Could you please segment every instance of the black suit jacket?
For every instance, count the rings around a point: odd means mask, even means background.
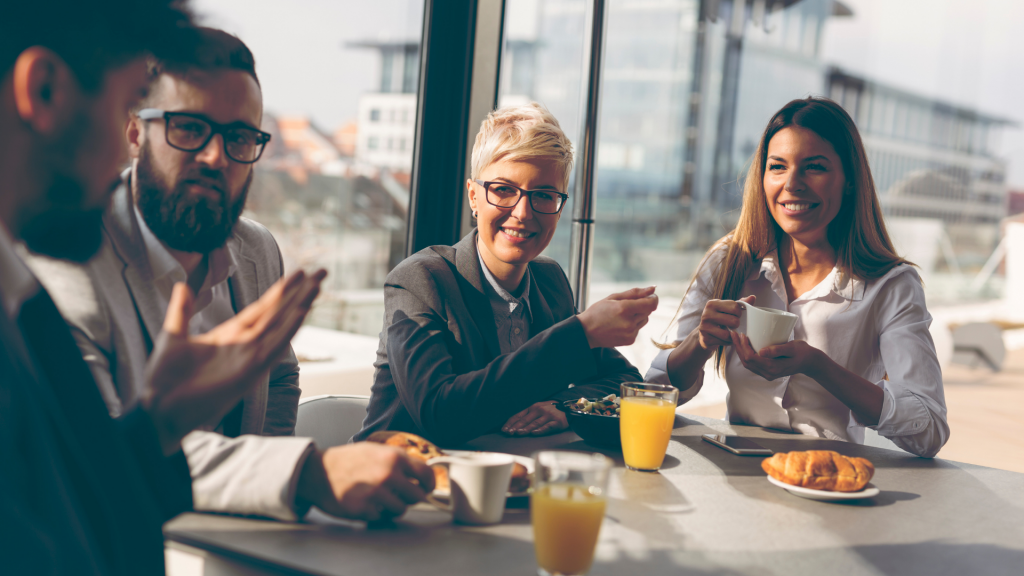
[[[116,575],[164,574],[162,523],[191,506],[190,478],[183,454],[165,459],[152,423],[141,409],[130,412],[118,420],[112,419],[67,327],[44,291],[24,306],[35,306],[32,325],[16,324],[0,310],[0,563],[5,574]]]
[[[442,446],[455,446],[500,428],[511,416],[538,401],[600,396],[618,392],[620,383],[643,381],[638,371],[614,349],[591,349],[575,310],[570,286],[560,266],[551,258],[539,257],[529,264],[532,282],[529,299],[533,320],[529,342],[510,354],[501,354],[491,306],[484,291],[475,230],[454,246],[433,246],[419,252],[399,264],[386,278],[384,328],[381,334],[372,393],[363,429],[353,438],[360,441],[377,430],[398,430],[419,434]]]

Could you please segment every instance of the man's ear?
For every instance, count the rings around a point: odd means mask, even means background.
[[[37,46],[29,48],[22,52],[15,61],[13,69],[13,92],[15,106],[22,121],[35,132],[44,135],[51,135],[58,131],[73,115],[73,108],[81,93],[80,85],[65,61],[49,49]]]
[[[142,121],[133,112],[127,119],[125,127],[125,135],[129,156],[130,158],[135,159],[139,157],[141,146],[142,146],[143,130]]]

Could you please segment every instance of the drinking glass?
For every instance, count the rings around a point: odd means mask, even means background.
[[[664,385],[640,383],[623,383],[620,392],[620,435],[625,464],[629,469],[650,472],[657,471],[662,465],[673,428],[678,391],[675,387]]]
[[[590,569],[606,507],[606,492],[611,460],[599,454],[562,451],[543,451],[535,454],[535,471],[534,484],[530,505],[539,576],[566,576],[583,575]]]

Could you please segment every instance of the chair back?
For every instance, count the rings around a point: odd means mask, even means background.
[[[312,438],[318,449],[322,450],[347,443],[361,428],[366,415],[369,397],[352,395],[321,395],[303,399],[299,402],[295,432],[296,436]]]

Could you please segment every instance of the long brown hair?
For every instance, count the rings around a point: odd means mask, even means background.
[[[885,226],[875,187],[861,138],[853,120],[841,106],[829,99],[811,97],[791,101],[776,113],[767,124],[751,163],[745,180],[741,213],[736,227],[709,250],[708,254],[725,246],[726,255],[713,274],[714,281],[711,292],[712,299],[735,300],[740,297],[743,285],[764,257],[779,246],[784,233],[770,213],[763,184],[769,141],[782,129],[795,126],[810,130],[831,144],[841,160],[849,191],[844,195],[840,211],[828,226],[827,237],[837,256],[837,267],[851,277],[866,281],[880,278],[898,264],[912,264],[896,254]],[[723,350],[721,346],[717,352],[716,367],[721,371]],[[678,343],[656,345],[662,349],[674,348]],[[691,290],[700,268],[686,291]],[[705,257],[702,268],[711,258]]]

